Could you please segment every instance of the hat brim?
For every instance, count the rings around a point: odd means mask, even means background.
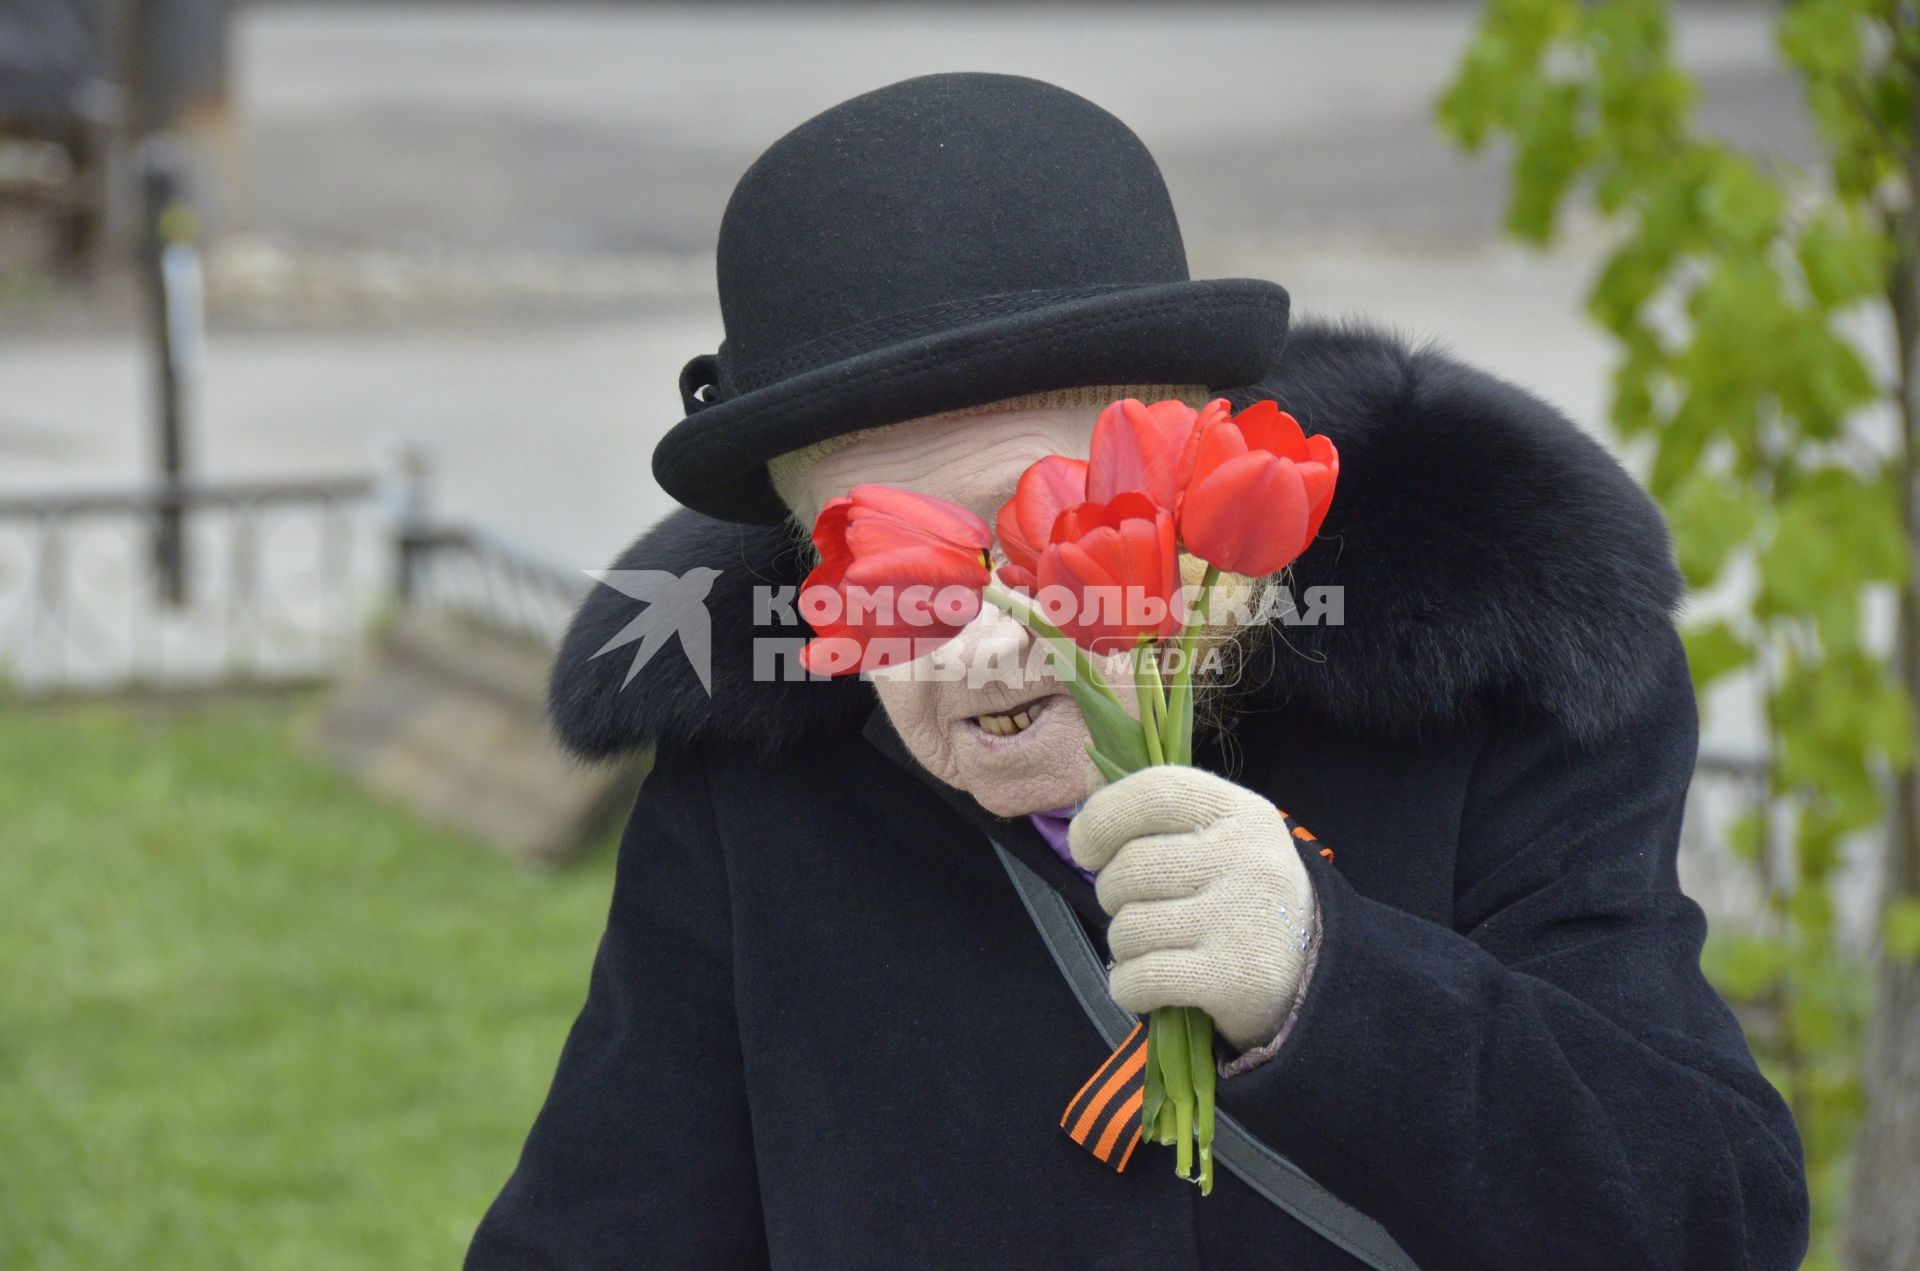
[[[660,486],[680,503],[719,520],[756,524],[775,524],[788,514],[766,475],[768,459],[840,434],[1028,393],[1099,384],[1146,383],[1199,384],[1226,390],[1259,380],[1277,360],[1286,330],[1290,298],[1280,285],[1258,279],[1207,279],[1121,289],[947,328],[825,364],[762,388],[707,405],[671,428],[654,449],[652,467]]]

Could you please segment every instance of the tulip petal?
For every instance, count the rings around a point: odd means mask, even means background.
[[[1031,464],[1020,478],[1013,497],[1002,506],[995,520],[1000,544],[1010,562],[1031,569],[1041,549],[1049,542],[1054,525],[1062,511],[1086,500],[1088,463],[1054,454]]]
[[[1263,400],[1253,404],[1233,418],[1251,450],[1265,450],[1282,457],[1300,460],[1308,457],[1307,440],[1297,420],[1271,400]]]
[[[1201,410],[1190,433],[1181,459],[1177,482],[1178,489],[1182,495],[1191,481],[1197,465],[1199,440],[1216,424],[1230,421],[1232,416],[1229,402],[1223,398],[1217,398],[1208,402]],[[1178,494],[1175,509],[1177,515]]]
[[[1308,502],[1308,521],[1306,537],[1310,540],[1316,536],[1331,504],[1336,482],[1337,471],[1324,464],[1310,462],[1298,465]]]
[[[817,673],[841,674],[912,657],[876,642],[898,640],[909,650],[915,641],[939,643],[950,638],[979,612],[982,589],[990,577],[985,553],[993,538],[985,522],[964,508],[944,500],[876,484],[857,486],[845,497],[831,500],[816,519],[813,536],[822,560],[800,587],[802,616],[818,615],[814,639],[802,651],[803,664]],[[849,646],[859,655],[846,657]]]
[[[1111,587],[1119,585],[1103,561],[1111,546],[1107,539],[1117,539],[1118,533],[1110,527],[1102,527],[1091,532],[1084,540],[1056,543],[1042,559],[1042,564],[1052,568],[1043,572],[1043,585],[1050,583],[1064,585],[1078,591],[1096,587]]]
[[[903,549],[855,559],[843,577],[843,585],[873,588],[919,585],[984,587],[988,579],[988,569],[978,556],[968,556],[963,549],[939,550]]]
[[[968,550],[953,539],[932,532],[922,526],[856,506],[851,514],[845,536],[847,546],[854,558],[867,558],[902,551],[925,551]]]
[[[1178,482],[1199,413],[1175,399],[1149,405],[1129,397],[1108,407],[1096,421],[1090,454],[1087,483],[1087,499],[1104,503],[1124,491],[1146,492],[1157,503],[1172,511],[1178,492]]]
[[[845,542],[847,527],[852,501],[843,496],[828,501],[818,516],[812,534],[812,539],[821,562],[815,572],[825,579],[838,580],[853,557]]]
[[[1117,525],[1126,520],[1138,519],[1153,523],[1165,507],[1144,492],[1130,491],[1115,496],[1106,506],[1107,523]]]
[[[1002,504],[995,517],[995,537],[1010,566],[1029,569],[1038,552],[1037,546],[1024,532],[1020,524],[1016,496]]]
[[[1221,464],[1247,453],[1249,449],[1241,429],[1231,420],[1219,420],[1198,437],[1195,448],[1193,468],[1188,481],[1189,487]]]
[[[1337,450],[1329,439],[1321,434],[1308,438],[1308,451],[1311,462],[1303,466],[1303,471],[1312,474],[1307,477],[1309,497],[1309,538],[1317,536],[1331,504],[1339,473],[1339,459]],[[1324,476],[1310,473],[1316,467],[1324,471]]]
[[[852,489],[849,494],[855,505],[892,516],[948,540],[985,549],[992,543],[992,531],[985,521],[964,507],[937,497],[879,484],[863,484]]]
[[[1070,507],[1061,513],[1050,536],[1050,543],[1062,543],[1082,540],[1095,530],[1112,523],[1106,503],[1084,502]]]
[[[1179,584],[1173,515],[1137,492],[1104,505],[1086,503],[1062,516],[1062,527],[1085,521],[1084,532],[1072,538],[1056,535],[1056,541],[1041,557],[1038,573],[1040,586],[1063,586],[1074,594],[1074,612],[1060,623],[1062,630],[1084,647],[1098,650],[1129,645],[1141,634],[1167,635],[1177,630],[1179,614],[1171,599]],[[1127,507],[1137,508],[1143,515],[1125,515]]]
[[[1038,582],[1033,570],[1027,567],[1011,563],[1001,567],[997,572],[997,578],[1005,588],[1018,593],[1030,594],[1038,588]]]
[[[1188,549],[1219,569],[1260,577],[1278,571],[1298,557],[1308,541],[1309,506],[1306,488],[1297,464],[1262,452],[1252,452],[1233,459],[1196,479],[1183,504],[1181,535]]]

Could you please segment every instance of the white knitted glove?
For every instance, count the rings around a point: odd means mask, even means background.
[[[1069,847],[1078,863],[1096,873],[1097,900],[1112,919],[1106,936],[1113,958],[1109,993],[1122,1008],[1141,1016],[1161,1006],[1197,1006],[1211,1015],[1219,1032],[1241,1052],[1262,1045],[1278,1032],[1295,1000],[1314,923],[1316,901],[1306,869],[1278,808],[1257,794],[1200,768],[1157,766],[1134,773],[1093,793],[1069,824]]]

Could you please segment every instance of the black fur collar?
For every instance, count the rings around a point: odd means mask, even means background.
[[[1277,366],[1260,384],[1227,395],[1238,405],[1269,396],[1341,449],[1341,482],[1319,541],[1293,567],[1295,594],[1323,585],[1344,586],[1344,625],[1287,627],[1262,668],[1261,699],[1301,701],[1340,727],[1409,735],[1494,709],[1543,714],[1582,738],[1597,734],[1645,698],[1680,591],[1663,521],[1652,503],[1601,448],[1540,399],[1441,355],[1369,330],[1303,324],[1290,336]],[[768,752],[819,733],[858,727],[873,708],[872,688],[859,680],[756,683],[754,638],[805,634],[753,626],[756,584],[797,585],[806,568],[790,530],[725,524],[684,510],[668,516],[623,553],[613,568],[683,573],[700,566],[720,570],[706,601],[712,624],[712,696],[678,647],[663,647],[624,688],[634,645],[592,656],[643,610],[640,602],[602,585],[584,602],[558,655],[550,687],[550,714],[562,743],[584,758],[657,743],[749,745]]]

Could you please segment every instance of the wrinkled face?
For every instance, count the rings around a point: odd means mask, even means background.
[[[1035,649],[1031,631],[989,604],[971,624],[939,650],[904,666],[873,672],[873,683],[894,727],[919,762],[942,781],[972,794],[986,809],[1004,817],[1064,807],[1082,800],[1090,789],[1086,725],[1057,675],[1055,661]],[[804,476],[810,504],[795,511],[807,524],[825,502],[862,483],[882,483],[947,499],[972,510],[990,524],[1028,465],[1051,453],[1086,458],[1097,411],[1076,409],[1018,410],[929,421],[866,435],[816,461]],[[1124,676],[1110,676],[1124,701],[1132,701]]]

